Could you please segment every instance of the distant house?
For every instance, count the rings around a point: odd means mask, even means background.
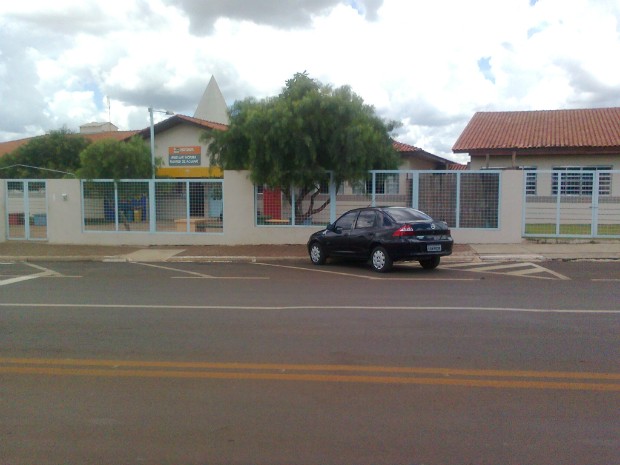
[[[155,156],[163,161],[157,172],[158,176],[162,176],[174,178],[204,178],[221,177],[223,173],[219,167],[210,167],[209,160],[208,144],[200,141],[201,136],[207,131],[222,131],[227,129],[228,125],[183,115],[175,115],[154,125]],[[137,133],[150,143],[150,128],[146,128]]]
[[[454,153],[467,153],[471,156],[470,170],[495,168],[534,168],[547,170],[573,168],[578,169],[587,168],[613,170],[620,169],[620,108],[599,108],[591,109],[497,112],[479,112],[474,115],[452,148]]]
[[[212,76],[198,104],[194,116],[174,115],[153,125],[155,157],[163,161],[157,172],[159,177],[182,178],[206,178],[221,177],[223,173],[220,168],[210,166],[210,156],[207,143],[200,141],[205,132],[227,130],[229,122],[228,109],[224,98],[214,77]],[[466,166],[457,164],[452,161],[430,153],[420,148],[393,140],[394,149],[401,155],[400,170],[433,170],[462,169]],[[79,134],[94,142],[102,139],[111,138],[118,140],[127,140],[136,135],[140,136],[150,145],[151,130],[150,126],[141,130],[121,131],[113,124],[95,122],[81,125]],[[20,140],[0,143],[0,156],[11,152],[33,138],[27,138]]]
[[[126,131],[110,130],[106,130],[102,132],[88,132],[84,133],[82,132],[75,134],[84,137],[92,142],[107,139],[113,139],[121,141],[127,140],[140,132],[136,130]],[[31,140],[42,136],[36,136],[27,138],[4,142],[0,142],[0,157],[14,151]]]
[[[549,186],[542,191],[554,195],[558,190],[558,175],[562,181],[561,193],[571,195],[587,195],[592,193],[593,173],[600,172],[599,193],[605,195],[620,195],[620,186],[614,184],[609,170],[620,170],[620,108],[598,108],[590,109],[497,112],[479,112],[474,115],[452,148],[454,153],[467,153],[471,156],[470,169],[518,169],[527,170],[527,194],[540,193],[541,189],[536,190],[536,172],[548,171],[553,174]]]
[[[459,168],[454,168],[454,165],[463,166],[441,157],[430,153],[420,148],[411,145],[396,141],[393,141],[393,148],[400,154],[401,162],[399,169],[404,170],[436,170],[457,169]]]

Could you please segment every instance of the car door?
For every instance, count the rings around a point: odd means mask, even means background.
[[[350,242],[350,235],[359,213],[358,209],[343,214],[326,233],[325,238],[325,243],[327,250],[330,255],[350,256],[353,254]]]
[[[351,231],[349,241],[351,245],[352,252],[355,256],[366,257],[370,254],[370,247],[374,239],[378,227],[377,214],[376,210],[369,209],[360,211],[356,221]]]

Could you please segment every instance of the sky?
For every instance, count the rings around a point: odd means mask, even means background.
[[[62,128],[78,131],[83,123],[110,121],[123,131],[149,127],[148,107],[192,116],[211,77],[215,78],[228,105],[250,96],[259,99],[277,95],[296,72],[307,72],[310,77],[335,87],[348,85],[383,118],[402,123],[394,136],[399,141],[455,161],[466,162],[468,157],[451,153],[451,147],[476,111],[545,110],[620,106],[620,0],[153,0],[25,0],[0,2],[0,142],[29,137]],[[156,121],[166,116],[156,112]]]

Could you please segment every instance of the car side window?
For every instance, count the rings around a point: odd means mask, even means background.
[[[336,221],[334,225],[335,227],[346,231],[352,229],[352,225],[353,225],[358,214],[358,211],[353,211],[345,214]]]
[[[384,214],[379,214],[379,224],[383,226],[384,227],[391,227],[393,226],[393,222],[389,216]]]
[[[360,213],[356,223],[356,229],[366,229],[375,227],[376,221],[376,212],[373,210],[365,210]]]

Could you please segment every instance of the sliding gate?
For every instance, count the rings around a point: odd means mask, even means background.
[[[525,183],[523,221],[523,237],[606,238],[620,238],[620,171],[600,170],[581,168],[572,168],[552,171],[524,171]]]
[[[46,181],[21,181],[6,181],[6,213],[7,235],[8,239],[47,240],[47,210]]]

